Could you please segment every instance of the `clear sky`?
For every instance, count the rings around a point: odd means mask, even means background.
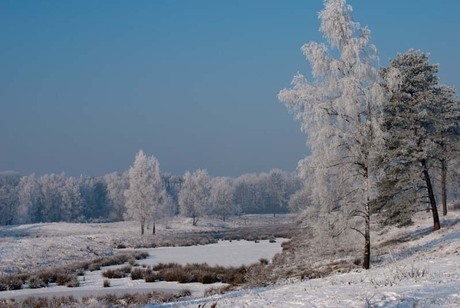
[[[300,51],[301,45],[312,40],[319,41],[317,12],[322,8],[322,0],[169,0],[123,1],[63,0],[33,1],[0,0],[0,170],[15,170],[23,174],[64,172],[69,175],[98,175],[128,169],[139,148],[159,159],[162,171],[178,174],[204,167],[213,176],[236,176],[244,173],[267,171],[275,167],[293,172],[297,163],[307,152],[304,135],[276,96],[280,89],[288,87],[293,76],[298,71],[309,74],[309,68]],[[432,63],[441,63],[440,75],[442,83],[460,88],[460,0],[348,0],[354,9],[354,18],[371,29],[374,43],[378,46],[382,66],[399,52],[412,48],[430,52]]]

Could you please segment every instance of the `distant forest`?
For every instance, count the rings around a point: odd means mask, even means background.
[[[49,222],[105,222],[118,221],[129,218],[126,214],[126,192],[129,187],[129,176],[127,171],[122,173],[112,173],[99,177],[81,176],[77,177],[67,176],[63,173],[57,174],[47,174],[40,176],[30,175],[24,176],[12,171],[5,171],[0,173],[0,224],[5,225]],[[274,168],[271,172],[255,174],[245,174],[236,178],[210,178],[207,200],[201,215],[224,218],[234,215],[262,213],[288,213],[291,209],[296,210],[295,206],[289,207],[289,201],[291,196],[302,188],[302,183],[295,173],[288,173]],[[186,213],[182,213],[179,204],[179,197],[184,181],[184,176],[161,173],[162,184],[167,194],[167,214],[173,216],[181,215],[188,216]],[[222,187],[231,194],[224,205],[216,206],[219,201],[217,191],[222,191]]]

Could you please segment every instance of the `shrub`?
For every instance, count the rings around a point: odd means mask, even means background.
[[[77,277],[75,276],[73,276],[71,280],[66,283],[66,286],[72,288],[81,286],[80,285],[80,283]]]
[[[132,280],[136,280],[143,279],[144,277],[144,271],[142,269],[138,268],[134,268],[131,272],[131,278]]]
[[[131,266],[136,266],[137,264],[137,263],[135,258],[130,258],[128,261],[128,262],[130,265]]]
[[[159,274],[159,275],[163,280],[168,281],[176,281],[180,283],[184,283],[195,282],[192,276],[181,267],[175,267],[173,268],[166,268],[161,270]]]
[[[126,277],[126,273],[121,269],[110,269],[102,273],[102,276],[108,278],[113,279],[117,279]]]
[[[17,290],[22,289],[23,283],[23,281],[17,276],[9,276],[4,282],[9,290]]]
[[[268,265],[269,263],[268,259],[264,258],[260,258],[262,259],[259,259],[260,264],[264,265]]]
[[[92,272],[98,270],[102,269],[101,268],[101,265],[98,263],[93,263],[88,266],[88,270]]]
[[[103,287],[110,287],[110,280],[108,279],[104,279],[103,283]]]
[[[217,287],[213,287],[209,288],[204,291],[204,297],[207,297],[215,295],[219,295],[227,293],[233,290],[235,288],[227,284],[227,286]]]
[[[262,264],[256,264],[251,266],[247,269],[247,270],[244,276],[244,280],[248,283],[251,288],[258,287],[263,287],[267,285],[268,281],[268,277],[266,269],[264,265]]]
[[[145,282],[154,282],[160,279],[160,277],[151,270],[150,269],[146,269],[143,274]]]
[[[56,284],[59,285],[66,285],[72,281],[72,280],[76,277],[71,274],[66,272],[58,272],[56,275]]]
[[[132,268],[131,265],[127,265],[123,267],[122,266],[121,271],[122,271],[127,274],[131,273]]]
[[[145,259],[149,256],[148,252],[137,252],[134,254],[134,258],[137,260]]]
[[[38,278],[45,282],[45,284],[53,283],[56,282],[56,271],[54,271],[54,272],[48,269],[47,269],[39,271],[36,275],[38,276]]]
[[[37,275],[33,275],[35,276],[31,276],[28,281],[29,286],[31,289],[42,288],[46,287],[47,285],[47,283]]]
[[[183,289],[176,294],[174,295],[178,298],[189,296],[193,295],[192,294],[190,290],[188,289]]]

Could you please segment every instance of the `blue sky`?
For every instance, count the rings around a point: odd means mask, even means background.
[[[69,175],[98,175],[128,169],[139,148],[159,159],[162,171],[178,174],[204,167],[213,176],[236,176],[244,173],[267,171],[275,167],[293,172],[297,163],[307,152],[305,138],[299,127],[276,97],[279,90],[288,87],[293,76],[298,71],[309,74],[309,68],[300,51],[301,45],[312,40],[321,41],[317,13],[322,7],[321,0],[194,0],[104,1],[27,1],[1,0],[0,9],[0,170],[15,170],[23,174],[63,172]],[[388,0],[384,1],[350,0],[356,20],[370,28],[383,66],[399,52],[412,48],[431,53],[431,62],[440,64],[441,82],[459,88],[460,62],[460,0]]]

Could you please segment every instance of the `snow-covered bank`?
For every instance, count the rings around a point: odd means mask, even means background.
[[[291,282],[266,288],[240,291],[223,295],[175,303],[164,304],[150,307],[194,307],[205,304],[210,307],[214,302],[219,307],[351,307],[460,307],[460,212],[452,212],[446,217],[442,218],[443,228],[436,232],[431,232],[429,215],[420,214],[416,217],[415,224],[409,227],[400,229],[390,228],[381,236],[380,242],[387,240],[407,237],[408,241],[380,249],[381,256],[376,256],[372,268],[368,271],[360,269],[345,274],[335,274],[325,278]]]

